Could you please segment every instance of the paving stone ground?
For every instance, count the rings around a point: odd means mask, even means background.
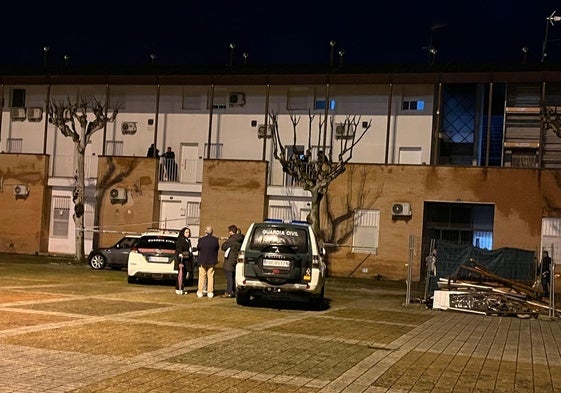
[[[330,278],[326,290],[326,307],[318,312],[304,303],[262,302],[250,307],[238,306],[233,298],[196,298],[193,287],[188,295],[177,296],[171,283],[127,284],[125,271],[95,271],[86,266],[48,262],[41,258],[31,262],[7,255],[0,255],[0,392],[273,392],[420,392],[532,392],[536,393],[561,392],[561,323],[559,319],[502,317],[428,309],[420,304],[405,305],[405,283]],[[216,274],[217,289],[225,288],[221,271]]]

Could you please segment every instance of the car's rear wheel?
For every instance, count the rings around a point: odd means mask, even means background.
[[[127,280],[129,284],[136,283],[137,281],[136,277],[132,276],[127,276]]]
[[[105,268],[106,264],[106,259],[103,255],[99,254],[94,254],[90,259],[89,263],[92,268],[96,270],[101,270]]]
[[[246,306],[250,305],[250,299],[251,297],[249,291],[238,289],[236,292],[236,303],[239,305]]]
[[[314,309],[317,310],[321,310],[323,307],[325,296],[325,286],[322,286],[321,291],[319,294],[315,295],[311,298],[311,302]]]

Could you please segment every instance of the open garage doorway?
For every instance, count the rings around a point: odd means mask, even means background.
[[[455,242],[459,245],[473,246],[491,250],[493,249],[493,238],[494,204],[469,203],[461,202],[425,202],[424,206],[422,251],[421,260],[421,278],[425,278],[426,272],[425,257],[429,254],[432,241],[445,240],[451,242]]]

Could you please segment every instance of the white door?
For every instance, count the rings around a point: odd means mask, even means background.
[[[163,200],[161,206],[160,223],[159,228],[175,229],[180,229],[186,226],[186,210],[182,201],[176,200]]]
[[[200,163],[199,154],[199,150],[198,145],[193,145],[181,144],[180,175],[180,183],[197,183],[199,169]]]

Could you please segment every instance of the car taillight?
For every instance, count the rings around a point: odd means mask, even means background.
[[[312,267],[318,268],[319,266],[319,257],[317,256],[313,256],[312,259]]]
[[[245,255],[244,251],[240,251],[238,254],[238,257],[237,262],[240,263],[244,263],[245,259]]]

